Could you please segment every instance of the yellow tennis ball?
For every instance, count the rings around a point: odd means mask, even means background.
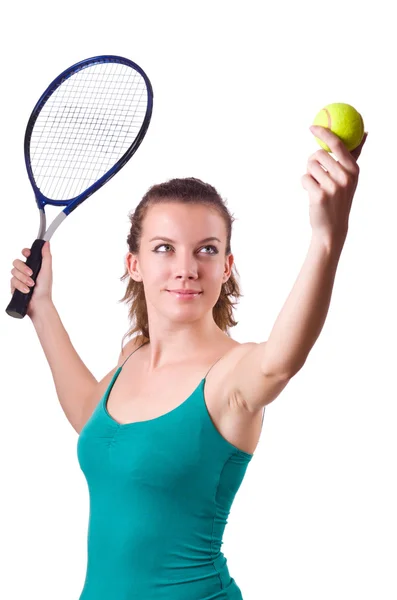
[[[329,129],[341,139],[350,152],[359,146],[364,136],[364,125],[363,120],[359,112],[351,105],[344,103],[333,103],[324,107],[316,116],[312,125],[319,125]],[[329,153],[332,150],[320,139],[316,137],[316,142]]]

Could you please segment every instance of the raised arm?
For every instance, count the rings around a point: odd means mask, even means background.
[[[359,175],[359,170],[356,162],[365,141],[366,134],[360,147],[350,154],[339,138],[326,128],[314,127],[313,133],[325,141],[339,161],[334,160],[325,150],[318,151],[308,159],[308,171],[302,178],[302,185],[309,193],[312,236],[307,256],[293,287],[278,316],[267,340],[252,347],[233,368],[227,379],[228,397],[233,398],[243,407],[253,413],[259,411],[277,397],[296,373],[302,368],[323,327],[328,312],[338,264],[348,230],[349,215]]]
[[[337,268],[348,231],[349,216],[359,176],[357,161],[366,138],[366,134],[359,148],[350,153],[339,138],[326,128],[315,126],[310,129],[329,146],[336,159],[323,149],[310,156],[307,166],[307,172],[302,178],[302,185],[308,191],[310,204],[310,221],[312,229],[312,238],[307,256],[293,288],[280,313],[269,336],[263,356],[263,367],[268,373],[292,376],[301,369],[322,329],[328,312]]]

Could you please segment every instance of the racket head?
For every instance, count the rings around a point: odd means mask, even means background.
[[[136,151],[143,139],[150,123],[153,107],[153,90],[149,78],[141,67],[129,59],[114,55],[101,55],[82,60],[65,70],[53,80],[38,100],[27,123],[24,140],[24,151],[26,168],[39,210],[47,204],[66,207],[63,212],[67,215],[102,186],[121,169]],[[89,168],[92,176],[79,181]]]

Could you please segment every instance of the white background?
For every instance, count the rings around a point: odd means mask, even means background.
[[[119,54],[134,60],[147,72],[154,88],[154,112],[148,134],[130,164],[66,220],[51,239],[54,275],[53,299],[76,350],[98,380],[116,365],[123,333],[128,330],[127,307],[120,303],[129,214],[150,186],[174,177],[198,176],[216,187],[236,217],[231,244],[244,295],[234,314],[239,322],[230,335],[241,342],[266,340],[306,256],[311,234],[307,194],[300,183],[309,156],[319,148],[308,128],[319,109],[331,102],[350,102],[362,113],[369,136],[359,161],[361,174],[350,217],[350,228],[338,269],[326,324],[305,365],[266,412],[261,440],[233,505],[222,549],[245,600],[307,600],[396,599],[397,533],[395,339],[396,335],[395,236],[396,37],[391,2],[271,2],[118,2],[70,1],[66,3],[7,3],[2,12],[2,128],[1,159],[2,170],[1,333],[1,555],[0,597],[9,599],[78,600],[85,578],[88,490],[76,456],[77,435],[59,405],[51,373],[29,317],[19,321],[6,316],[12,261],[35,239],[40,221],[23,160],[23,136],[30,111],[48,84],[60,72],[79,60],[99,54]],[[60,209],[46,208],[48,223]]]

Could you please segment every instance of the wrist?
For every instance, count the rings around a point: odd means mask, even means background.
[[[41,323],[42,323],[52,310],[56,308],[51,298],[47,298],[42,300],[36,304],[34,309],[31,314],[28,315],[32,322],[35,327]]]
[[[341,234],[338,236],[327,236],[322,234],[314,233],[313,232],[311,240],[311,245],[323,248],[325,252],[326,252],[331,256],[339,257],[342,251],[346,238],[347,233],[345,234]]]

